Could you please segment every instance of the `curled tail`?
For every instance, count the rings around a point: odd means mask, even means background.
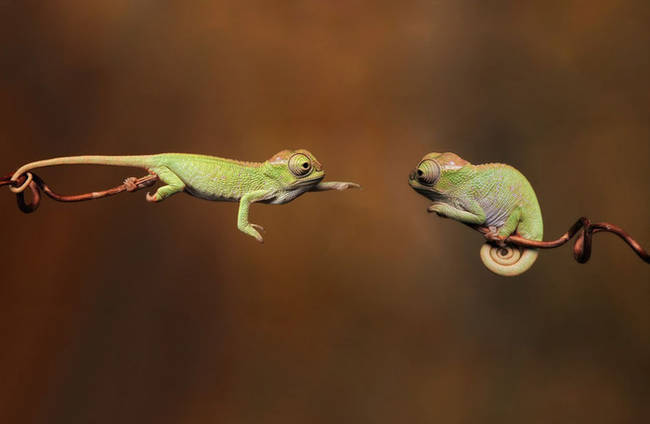
[[[510,245],[503,247],[496,246],[489,243],[484,243],[480,250],[480,256],[483,263],[490,271],[502,276],[516,276],[525,272],[533,265],[537,258],[538,254],[538,249],[524,248],[518,246]]]
[[[486,243],[481,247],[480,254],[481,260],[490,271],[502,276],[516,276],[521,274],[528,270],[534,263],[538,256],[538,249],[507,244],[503,247],[488,243]],[[539,241],[543,240],[543,222],[540,208],[531,187],[531,200],[527,206],[522,212],[521,219],[518,223],[516,229],[516,234],[527,239]]]
[[[154,159],[155,155],[127,156],[113,156],[88,155],[84,156],[78,156],[62,157],[32,162],[22,166],[11,176],[11,181],[15,182],[23,174],[28,173],[26,181],[20,187],[10,187],[12,192],[17,193],[23,192],[32,180],[31,175],[27,172],[33,169],[43,167],[59,165],[78,164],[91,164],[102,165],[125,166],[147,168],[154,164]]]

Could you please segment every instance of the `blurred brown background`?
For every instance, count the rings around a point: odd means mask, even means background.
[[[27,161],[74,154],[143,154],[170,151],[193,152],[260,161],[287,147],[309,148],[327,168],[329,180],[359,181],[364,190],[308,194],[285,206],[253,205],[251,221],[267,227],[264,246],[236,230],[236,204],[206,202],[180,194],[157,206],[144,201],[144,192],[80,204],[61,204],[45,199],[35,215],[21,215],[9,190],[0,194],[3,254],[0,290],[0,423],[412,423],[547,422],[640,423],[650,418],[650,269],[612,235],[596,236],[593,258],[587,266],[574,263],[569,247],[542,253],[534,268],[518,279],[504,279],[488,273],[478,258],[481,236],[462,225],[426,214],[427,201],[407,187],[407,174],[426,152],[450,150],[473,162],[502,161],[518,166],[534,184],[544,213],[547,239],[559,236],[580,214],[621,225],[646,246],[650,245],[648,162],[650,156],[649,7],[645,1],[556,1],[531,3],[499,1],[296,1],[0,1],[0,169],[4,175]],[[123,168],[76,166],[38,172],[60,192],[72,193],[110,187],[141,171]]]

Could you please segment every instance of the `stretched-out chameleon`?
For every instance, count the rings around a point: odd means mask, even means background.
[[[497,163],[473,165],[452,152],[426,154],[409,176],[409,184],[418,193],[434,201],[427,211],[436,213],[440,216],[453,219],[474,227],[486,227],[490,229],[486,236],[488,242],[481,247],[480,256],[485,266],[494,273],[505,276],[513,276],[521,274],[530,268],[536,260],[538,253],[536,249],[507,246],[502,244],[503,240],[514,233],[530,240],[543,240],[543,224],[541,212],[534,190],[526,178],[516,169],[508,165]]]
[[[19,187],[10,187],[14,193],[22,192],[31,183],[31,175],[28,171],[37,168],[56,165],[79,164],[113,165],[143,168],[156,175],[166,185],[160,186],[154,194],[147,193],[146,199],[151,202],[159,202],[177,193],[184,191],[196,197],[216,201],[240,202],[237,223],[238,229],[263,243],[263,239],[258,230],[264,230],[261,226],[248,222],[250,203],[259,202],[274,204],[284,204],[309,191],[342,190],[350,188],[360,188],[358,184],[347,182],[322,182],[325,172],[320,162],[306,149],[297,150],[283,150],[264,162],[245,162],[204,155],[180,153],[170,153],[136,156],[79,156],[63,157],[33,162],[22,166],[13,174],[11,181],[17,181],[20,176],[27,173],[27,180]]]

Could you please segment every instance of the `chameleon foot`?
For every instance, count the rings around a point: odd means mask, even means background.
[[[262,226],[255,224],[248,224],[248,226],[239,229],[243,232],[255,238],[258,242],[263,243],[263,238],[257,230],[264,232],[264,228]]]
[[[502,248],[506,247],[505,239],[507,238],[498,235],[498,231],[496,227],[491,226],[488,233],[487,231],[484,235],[487,241],[497,245],[498,246]]]
[[[253,223],[249,224],[256,229],[261,231],[264,232],[265,232],[265,230],[262,226],[257,224],[251,224]]]
[[[149,202],[155,203],[159,201],[160,199],[156,193],[153,194],[149,192],[146,195],[146,200]]]
[[[436,213],[439,217],[444,218],[448,218],[440,209],[440,205],[436,204],[433,204],[427,208],[427,212],[432,213]]]
[[[137,190],[138,188],[136,183],[137,179],[136,177],[128,177],[130,178],[126,178],[123,182],[124,187],[125,186],[127,191],[132,192]]]

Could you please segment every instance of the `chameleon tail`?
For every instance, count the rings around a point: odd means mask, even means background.
[[[503,276],[517,276],[528,270],[532,266],[536,260],[538,255],[537,249],[523,248],[517,246],[509,245],[505,247],[499,247],[489,243],[485,243],[481,248],[480,253],[481,260],[488,269],[494,273]]]
[[[516,276],[521,274],[528,270],[534,263],[538,256],[538,250],[535,248],[525,248],[511,244],[507,244],[503,247],[492,245],[494,244],[486,243],[481,247],[480,256],[485,266],[494,273],[503,276]],[[531,240],[542,240],[543,236],[543,222],[540,208],[532,187],[528,186],[529,190],[527,196],[530,200],[526,206],[521,212],[521,216],[517,218],[517,223],[516,228],[512,228],[505,234],[499,234],[507,237],[513,233]],[[500,231],[505,230],[503,226]]]
[[[11,176],[11,181],[17,181],[18,178],[30,170],[37,168],[50,166],[72,164],[92,164],[103,165],[126,166],[145,168],[153,165],[155,160],[153,155],[130,156],[111,156],[88,155],[84,156],[78,156],[62,157],[32,162],[22,166]],[[10,187],[11,191],[17,193],[21,192],[28,186],[32,179],[29,173],[28,178],[24,184],[19,187]]]

